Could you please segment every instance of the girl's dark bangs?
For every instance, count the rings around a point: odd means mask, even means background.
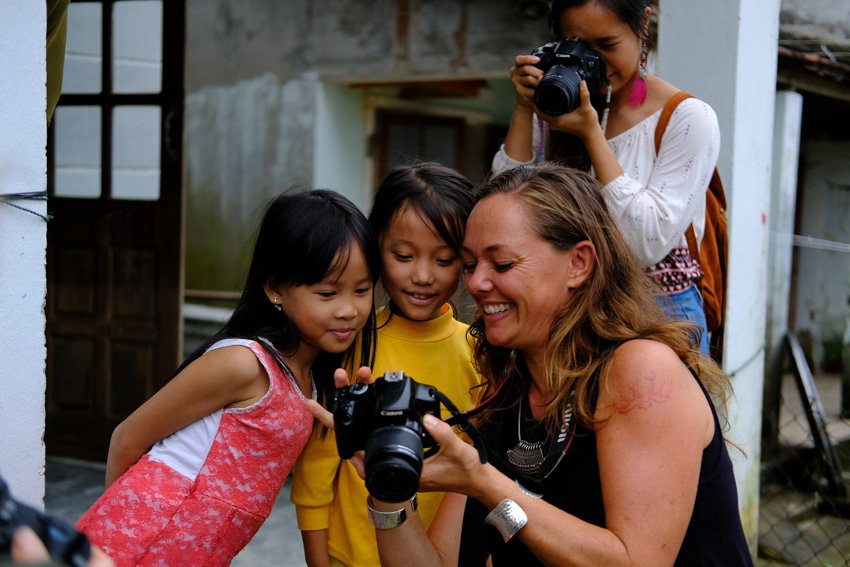
[[[281,261],[288,265],[286,271],[289,279],[280,283],[295,285],[312,285],[320,282],[340,264],[340,260],[347,262],[349,244],[353,238],[343,213],[319,203],[310,203],[311,213],[295,214],[290,220],[289,237],[278,252],[281,256]]]
[[[459,250],[462,244],[463,229],[465,223],[461,221],[456,207],[452,207],[452,204],[444,200],[433,198],[427,195],[422,195],[416,199],[410,199],[407,204],[411,208],[436,231],[437,235],[441,238],[453,249]]]
[[[291,260],[300,268],[292,272],[293,278],[292,285],[312,285],[321,282],[329,275],[344,269],[348,262],[350,254],[350,244],[354,239],[348,231],[342,230],[336,230],[333,235],[328,235],[324,238],[309,239],[294,256]]]

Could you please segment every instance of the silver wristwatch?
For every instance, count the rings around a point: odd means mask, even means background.
[[[367,505],[368,515],[371,525],[377,529],[389,529],[397,527],[406,521],[407,517],[406,507],[395,511],[384,511],[376,510],[373,506],[373,501],[371,496],[367,496]],[[413,510],[416,511],[418,507],[418,501],[415,493],[411,500]]]
[[[521,529],[527,524],[527,516],[525,512],[517,503],[510,499],[504,499],[495,507],[490,512],[485,519],[485,523],[493,525],[499,532],[506,543]]]

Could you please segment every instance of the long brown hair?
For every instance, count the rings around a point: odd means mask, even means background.
[[[546,382],[552,397],[548,400],[543,419],[549,432],[556,432],[567,404],[572,399],[574,415],[587,427],[592,427],[596,387],[606,387],[605,371],[615,347],[632,339],[651,339],[666,344],[695,372],[723,413],[728,381],[714,362],[702,355],[692,341],[695,324],[669,321],[659,305],[658,296],[663,292],[637,263],[605,205],[598,182],[590,174],[546,162],[520,167],[501,173],[480,189],[478,201],[499,193],[512,195],[524,208],[532,230],[560,250],[569,250],[580,241],[591,241],[596,251],[594,270],[583,283],[572,291],[568,303],[554,319],[544,359]],[[493,397],[477,418],[483,422],[496,411],[504,410],[519,403],[528,385],[522,355],[509,348],[492,345],[487,341],[483,318],[479,315],[471,325],[470,332],[474,339],[476,367],[484,379],[484,398]]]

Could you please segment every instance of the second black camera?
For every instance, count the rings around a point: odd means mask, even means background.
[[[5,481],[0,477],[0,566],[9,564],[12,542],[16,529],[22,526],[29,526],[39,537],[54,561],[49,565],[69,565],[73,567],[83,567],[87,564],[91,551],[90,543],[87,537],[74,529],[71,525],[55,515],[44,512],[20,502],[13,498]]]

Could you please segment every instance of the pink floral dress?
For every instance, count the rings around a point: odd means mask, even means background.
[[[247,544],[271,512],[275,500],[291,468],[310,436],[313,418],[305,406],[305,399],[288,368],[281,369],[273,357],[256,342],[239,339],[228,339],[214,344],[210,349],[240,345],[251,349],[263,365],[269,377],[269,391],[256,403],[246,408],[225,408],[189,425],[161,441],[106,490],[77,523],[77,527],[114,559],[116,565],[199,566],[229,565],[234,556]]]

